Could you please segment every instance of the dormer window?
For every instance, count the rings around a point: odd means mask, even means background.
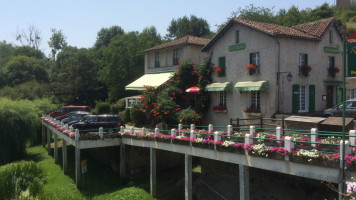
[[[160,55],[161,54],[157,53],[155,55],[155,67],[158,68],[160,67]]]
[[[333,33],[330,29],[329,34],[329,43],[332,44],[333,44]]]
[[[239,31],[236,31],[235,40],[235,44],[236,44],[240,43],[239,36]]]

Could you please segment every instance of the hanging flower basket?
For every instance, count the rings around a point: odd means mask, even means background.
[[[329,67],[328,69],[328,73],[330,77],[335,77],[337,72],[338,74],[340,71],[341,70],[337,67],[333,66],[334,67]]]
[[[246,68],[249,72],[250,76],[251,75],[255,73],[257,68],[258,68],[258,66],[254,64],[248,64],[246,67]]]
[[[218,74],[223,72],[223,68],[220,66],[216,66],[214,69],[215,73],[219,73]]]
[[[304,65],[300,67],[300,73],[305,76],[307,77],[311,71],[312,70],[311,66],[307,65]]]
[[[217,105],[219,106],[214,106],[213,109],[215,111],[226,111],[227,109],[227,107],[223,105]]]

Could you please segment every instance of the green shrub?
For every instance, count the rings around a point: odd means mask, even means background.
[[[177,113],[179,122],[182,124],[186,125],[195,124],[200,124],[202,117],[194,110],[189,107],[189,108],[184,109]]]
[[[144,124],[145,120],[145,114],[138,110],[140,109],[136,107],[134,107],[130,109],[130,117],[132,121],[135,125],[140,125]]]
[[[96,106],[94,112],[96,114],[106,114],[110,113],[110,103],[108,102],[98,101],[96,104]]]
[[[44,171],[39,165],[32,161],[21,161],[23,162],[13,163],[0,167],[0,199],[24,199],[24,198],[28,199],[32,199],[37,197],[41,197],[43,193],[44,176]]]
[[[132,109],[128,108],[123,111],[125,114],[124,118],[125,122],[129,122],[132,121],[130,114],[130,110]]]
[[[118,100],[117,104],[119,109],[119,111],[124,111],[126,107],[126,98],[121,98],[123,99]]]

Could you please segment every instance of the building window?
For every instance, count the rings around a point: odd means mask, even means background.
[[[156,54],[155,55],[155,66],[156,68],[160,67],[160,54],[158,53]]]
[[[308,63],[308,54],[299,54],[299,66],[307,65]]]
[[[218,93],[218,105],[221,106],[226,106],[226,95],[225,91],[221,91],[219,92]]]
[[[235,40],[235,44],[236,44],[240,43],[239,36],[239,31],[236,31]]]
[[[308,87],[306,86],[300,86],[299,89],[299,94],[298,103],[299,107],[298,112],[308,112]]]
[[[250,108],[260,109],[260,92],[258,91],[252,91],[250,94]]]
[[[349,88],[348,93],[347,99],[356,99],[356,89],[350,89]]]
[[[179,51],[180,50],[176,49],[174,50],[173,51],[173,65],[178,65],[179,57]]]
[[[335,66],[335,57],[328,57],[328,67],[330,68]]]
[[[258,52],[254,53],[250,53],[250,64],[253,64],[257,66],[258,67],[254,70],[249,70],[250,75],[257,74],[260,72],[260,56]]]
[[[333,33],[330,29],[329,34],[329,43],[332,44],[333,44]]]

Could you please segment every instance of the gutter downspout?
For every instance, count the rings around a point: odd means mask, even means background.
[[[274,37],[275,41],[277,42],[278,48],[278,60],[277,67],[278,65],[277,70],[277,88],[278,92],[277,97],[278,95],[277,100],[277,113],[280,113],[280,43],[278,39]]]

